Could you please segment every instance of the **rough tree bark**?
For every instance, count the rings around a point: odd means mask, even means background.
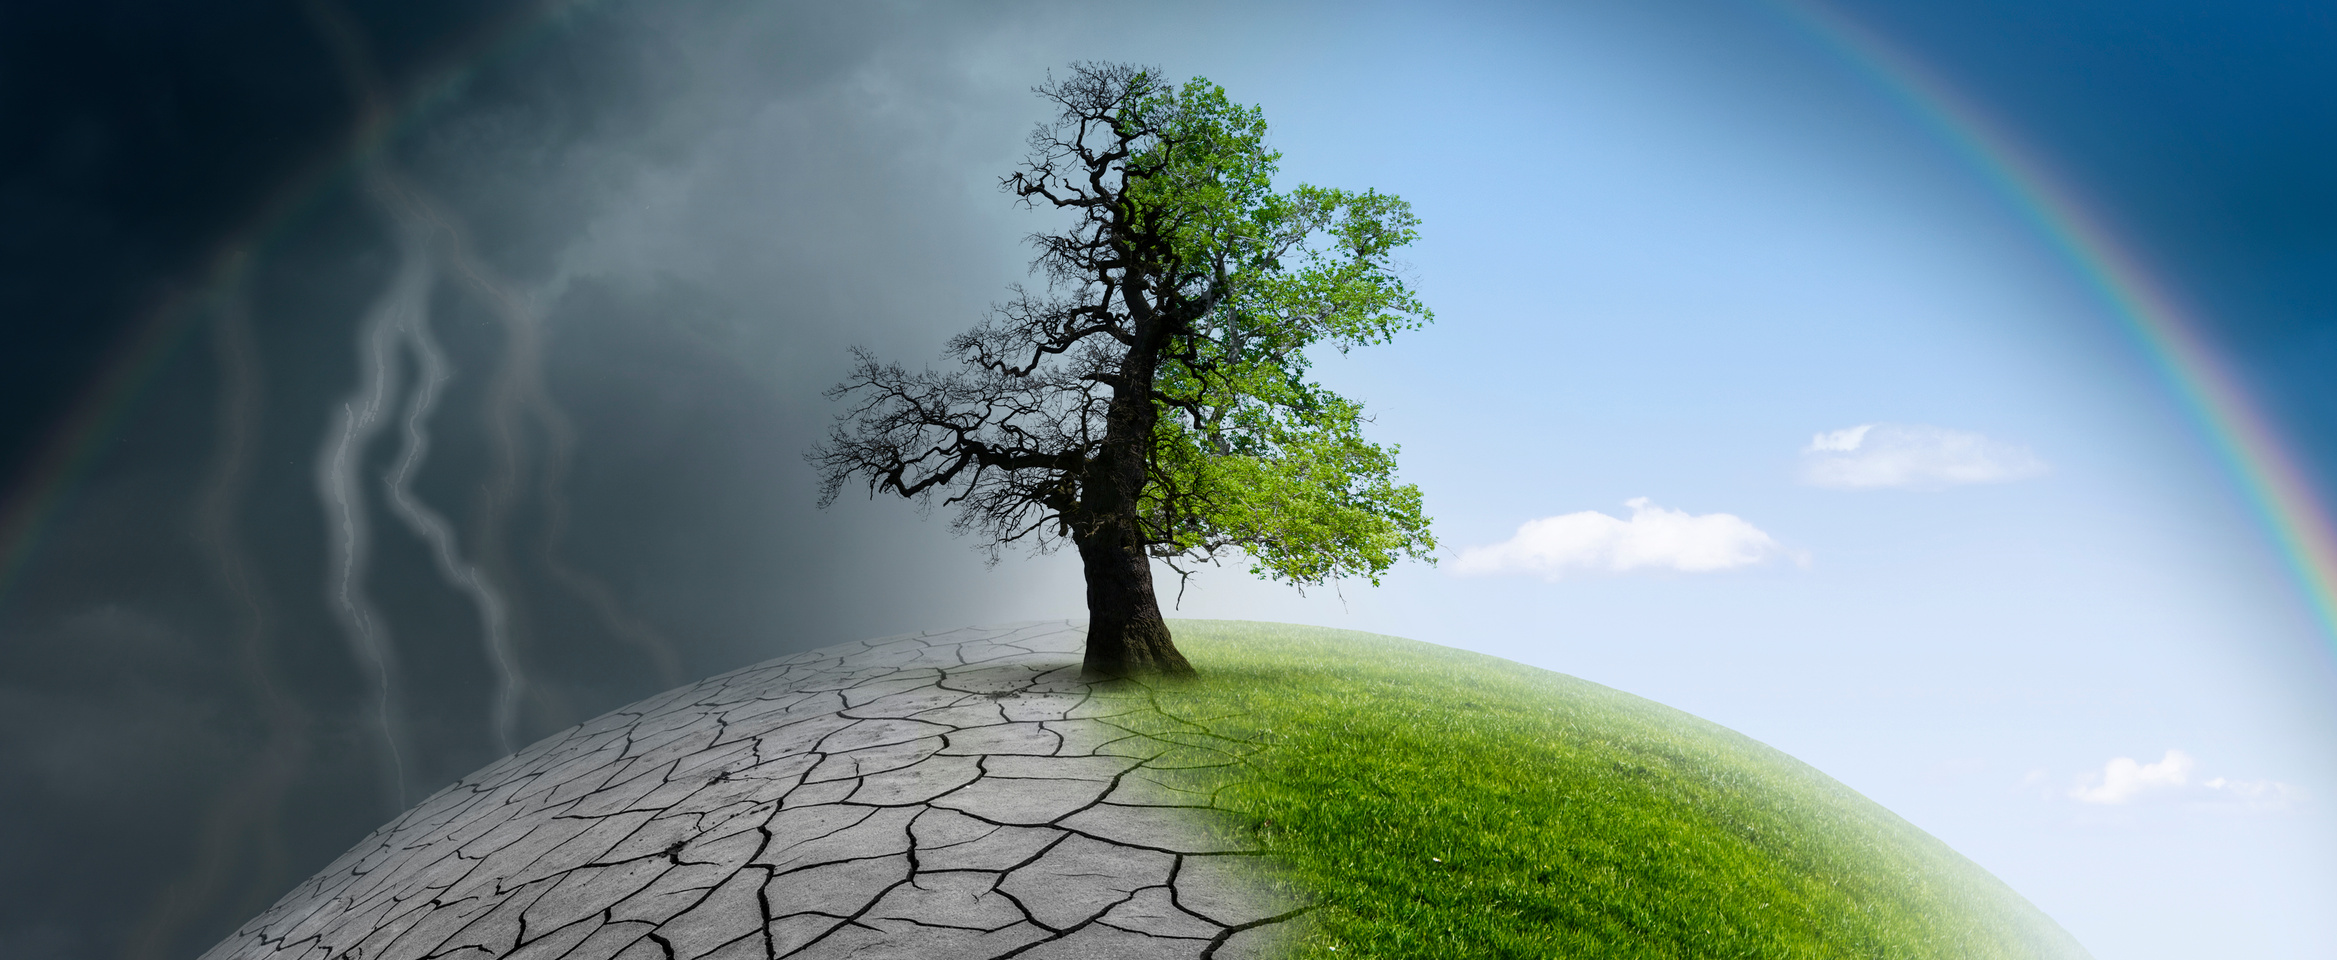
[[[1176,647],[1158,604],[1151,571],[1152,559],[1139,524],[1140,498],[1148,478],[1148,455],[1158,417],[1152,389],[1160,346],[1169,327],[1164,318],[1130,293],[1126,298],[1133,320],[1132,343],[1120,364],[1098,454],[1089,466],[1075,515],[1065,517],[1082,560],[1090,622],[1082,677],[1093,681],[1150,675],[1190,677],[1196,673]]]
[[[1156,598],[1148,553],[1124,535],[1106,535],[1074,540],[1083,562],[1090,620],[1082,677],[1095,681],[1147,675],[1190,677],[1196,672],[1174,645]]]

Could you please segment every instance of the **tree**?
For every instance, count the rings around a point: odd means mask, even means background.
[[[959,508],[954,530],[984,536],[992,556],[1011,543],[1050,551],[1068,539],[1082,557],[1090,619],[1084,668],[1090,678],[1193,673],[1166,630],[1155,594],[1150,561],[1185,562],[1246,553],[1252,573],[1303,587],[1349,576],[1377,578],[1399,558],[1429,559],[1435,544],[1417,487],[1394,483],[1395,452],[1362,439],[1362,407],[1307,379],[1309,347],[1378,344],[1432,316],[1397,276],[1390,255],[1416,238],[1417,217],[1395,196],[1303,186],[1278,194],[1271,183],[1280,154],[1267,149],[1261,111],[1230,102],[1222,88],[1198,78],[1174,87],[1152,70],[1119,65],[1078,64],[1033,90],[1061,112],[1030,135],[1028,160],[1000,182],[1023,206],[1067,213],[1068,227],[1031,236],[1044,293],[1013,286],[1011,299],[947,346],[957,370],[913,372],[856,349],[857,368],[828,395],[849,402],[828,439],[808,455],[822,473],[824,508],[853,477],[866,478],[871,498],[883,492]]]

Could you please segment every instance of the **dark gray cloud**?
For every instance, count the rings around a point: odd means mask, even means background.
[[[498,34],[522,9],[429,17],[351,6],[266,38],[296,48],[281,83],[337,84],[338,116],[312,119],[272,169],[280,182],[359,128],[368,96],[395,103],[452,76],[453,90],[406,113],[380,151],[355,153],[280,221],[249,231],[241,267],[203,274],[203,244],[182,243],[181,342],[148,379],[0,606],[0,818],[41,827],[0,840],[0,953],[36,958],[191,956],[396,810],[510,748],[669,685],[770,656],[861,636],[1078,610],[1070,567],[1042,562],[984,569],[981,556],[903,504],[849,502],[819,513],[803,454],[829,418],[822,394],[856,342],[904,357],[929,356],[1023,271],[1019,236],[1039,226],[994,190],[1038,112],[1025,91],[1045,65],[995,63],[980,40],[1009,9],[607,4]],[[234,216],[192,216],[189,234],[234,235]]]

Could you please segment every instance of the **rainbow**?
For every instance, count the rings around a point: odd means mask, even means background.
[[[4,606],[48,530],[83,477],[94,467],[145,389],[186,340],[216,298],[238,287],[260,251],[264,252],[360,168],[436,108],[450,102],[479,71],[527,47],[599,0],[538,0],[482,25],[455,45],[393,104],[365,104],[348,133],[275,191],[241,227],[216,244],[193,273],[201,282],[167,290],[152,301],[102,364],[99,373],[47,435],[15,489],[0,501],[0,608]]]
[[[2063,254],[2132,335],[2228,471],[2281,554],[2326,638],[2337,643],[2337,532],[2307,477],[2221,358],[2200,337],[2178,303],[2044,165],[1984,113],[1923,66],[1869,30],[1815,0],[1774,0],[1774,9],[1873,80],[2004,195],[2014,208]]]

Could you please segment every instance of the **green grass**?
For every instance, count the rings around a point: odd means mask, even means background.
[[[1318,628],[1220,621],[1175,621],[1176,640],[1204,679],[1152,690],[1159,733],[1193,746],[1195,784],[1210,789],[1322,902],[1302,957],[1977,958],[2086,957],[2072,938],[2008,887],[1922,831],[1803,763],[1730,730],[1604,686],[1490,657],[1401,639]]]

